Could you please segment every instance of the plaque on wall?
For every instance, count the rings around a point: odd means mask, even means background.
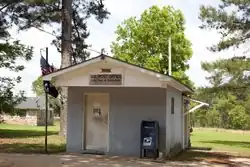
[[[91,85],[121,85],[122,83],[122,75],[120,74],[92,74],[91,76],[90,74],[89,83]]]

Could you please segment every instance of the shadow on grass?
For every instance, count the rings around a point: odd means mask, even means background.
[[[207,151],[211,151],[213,149],[210,147],[192,147],[188,149],[190,150],[194,150]]]
[[[45,153],[44,144],[32,144],[16,143],[12,143],[10,144],[1,144],[0,147],[0,152],[3,153]],[[49,154],[54,153],[61,153],[66,151],[66,147],[65,144],[48,144],[48,152]]]
[[[209,151],[195,150],[187,150],[174,157],[170,158],[169,159],[169,160],[176,161],[204,161],[208,163],[215,164],[227,165],[228,166],[235,167],[240,166],[238,165],[242,163],[240,162],[234,162],[230,160],[234,158],[240,158],[238,157],[245,158],[250,158],[247,156],[240,156],[232,155],[228,153],[218,152]]]
[[[214,140],[210,141],[200,141],[203,143],[219,144],[223,145],[234,146],[248,148],[250,148],[250,142],[238,141],[228,141],[222,140],[224,141],[220,140]]]
[[[174,157],[170,158],[171,160],[176,161],[201,161],[208,158],[214,158],[223,159],[227,159],[232,156],[231,155],[220,153],[211,152],[207,151],[190,150],[186,150],[188,151],[185,151]]]
[[[0,129],[0,138],[23,138],[34,137],[45,136],[45,132],[44,131],[28,130],[23,130],[7,129]],[[48,131],[48,135],[55,135],[59,132],[54,132]]]

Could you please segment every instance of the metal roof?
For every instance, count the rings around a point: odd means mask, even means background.
[[[41,96],[37,97],[27,97],[26,100],[17,105],[15,108],[20,109],[31,109],[38,110],[40,109],[45,110],[45,98],[44,96]]]

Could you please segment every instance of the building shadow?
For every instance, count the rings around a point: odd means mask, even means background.
[[[247,156],[242,156],[230,155],[229,153],[219,152],[210,151],[193,149],[189,149],[189,150],[184,151],[175,157],[168,159],[174,161],[191,162],[200,161],[209,163],[213,164],[217,164],[229,166],[234,167],[240,166],[241,162],[236,162],[232,161],[232,159],[241,158],[245,158],[249,159],[249,157]]]
[[[3,153],[21,153],[25,154],[36,153],[42,154],[40,153],[45,153],[45,148],[43,143],[39,144],[21,143],[5,143],[0,145],[0,152]],[[47,149],[48,147],[48,152],[49,154],[62,153],[66,151],[66,147],[65,144],[48,144]]]
[[[224,141],[220,140],[213,140],[211,141],[201,141],[202,143],[206,143],[217,144],[231,146],[236,146],[246,148],[250,148],[250,142],[242,141],[228,141],[222,140]]]
[[[214,163],[222,165],[228,165],[234,167],[234,166],[236,167],[234,163],[230,162],[229,160],[231,156],[226,154],[212,152],[206,151],[192,150],[188,150],[181,153],[175,157],[170,160],[174,161],[191,162],[195,162],[200,161],[210,163]]]
[[[170,158],[170,160],[177,161],[202,161],[207,158],[218,158],[227,159],[231,156],[230,155],[219,153],[212,152],[208,151],[198,150],[186,150],[174,157]]]
[[[0,129],[0,138],[4,139],[5,138],[24,138],[35,137],[44,136],[45,134],[45,132],[44,131],[28,130],[20,130],[16,129],[18,130],[12,129]],[[59,132],[54,132],[48,131],[48,136],[51,135],[55,135]]]

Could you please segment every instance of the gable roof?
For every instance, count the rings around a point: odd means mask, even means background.
[[[16,106],[14,107],[17,109],[26,109],[37,110],[41,110],[39,109],[45,110],[45,97],[41,96],[37,97],[27,97],[25,101],[22,102]]]
[[[80,63],[75,64],[64,68],[58,69],[58,70],[48,74],[44,75],[43,78],[45,80],[49,80],[53,77],[58,76],[66,72],[72,71],[80,68],[95,62],[97,62],[101,60],[109,59],[109,60],[125,64],[126,65],[132,66],[136,68],[144,70],[158,77],[160,77],[164,80],[166,81],[170,80],[174,82],[176,84],[180,85],[184,87],[186,91],[185,92],[193,93],[194,91],[188,85],[184,84],[180,81],[175,78],[175,77],[168,75],[163,74],[154,70],[149,69],[135,64],[130,63],[120,59],[112,57],[107,55],[101,54],[101,55],[89,59]]]

